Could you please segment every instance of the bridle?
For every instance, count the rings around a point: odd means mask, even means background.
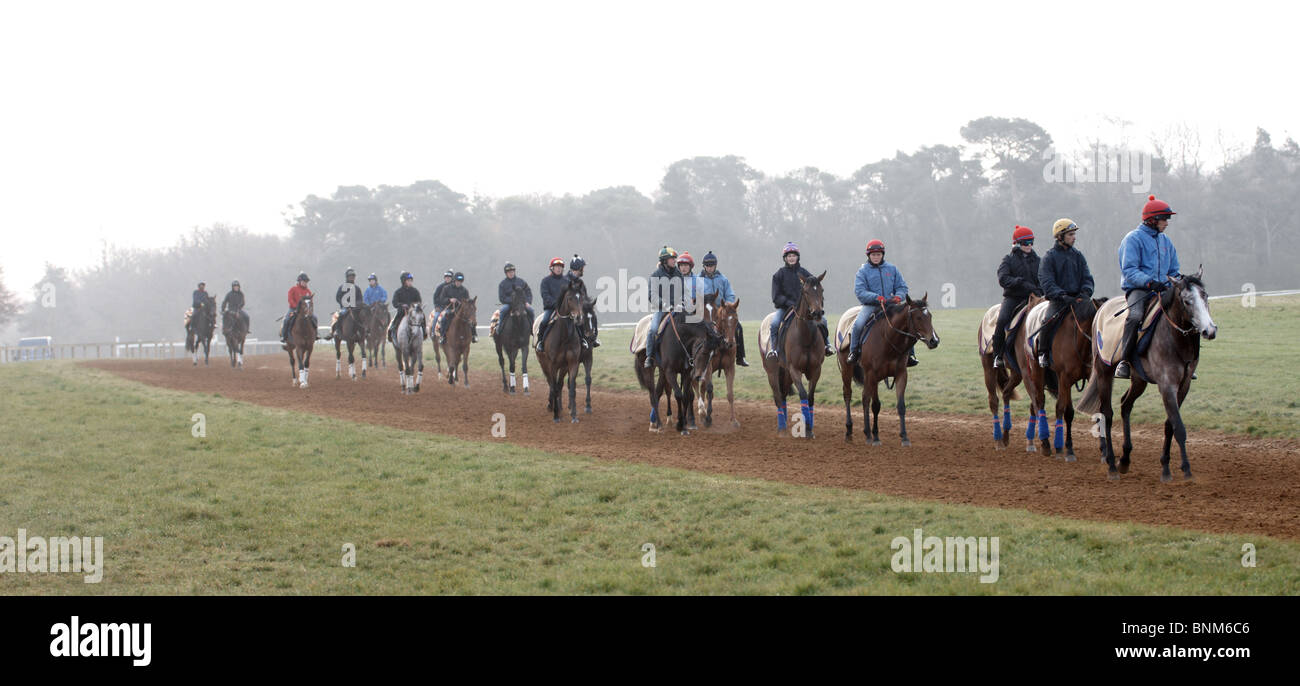
[[[883,311],[881,315],[891,330],[899,334],[905,338],[910,338],[913,342],[922,340],[923,336],[894,326],[891,317],[887,311]],[[906,314],[907,320],[907,324],[910,326],[912,322],[912,318],[918,311],[914,303],[909,303],[904,304],[904,311],[899,314]],[[896,354],[900,354],[912,346],[906,346],[902,348],[895,347],[892,341],[886,340],[890,347]]]

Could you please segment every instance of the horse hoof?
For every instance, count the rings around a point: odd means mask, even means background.
[[[1067,453],[1064,459],[1065,462],[1070,463],[1076,462],[1076,456],[1072,453]]]
[[[1119,467],[1119,472],[1124,474],[1128,473],[1130,467],[1130,463],[1126,460],[1120,462]]]
[[[584,409],[585,414],[592,414],[592,408],[589,406]]]
[[[1192,482],[1195,480],[1193,475],[1189,473],[1184,473],[1184,481],[1187,482]]]
[[[847,444],[852,444],[852,440],[851,435],[846,435],[844,438],[844,442]]]
[[[558,419],[560,418],[557,417],[553,418],[553,423],[554,423],[558,424],[560,420]]]
[[[571,417],[571,423],[575,424],[578,423],[579,423],[579,419],[577,417],[573,417],[572,419]]]
[[[1112,481],[1116,481],[1120,480],[1120,475],[1114,471],[1110,471],[1108,474],[1108,479]]]
[[[878,439],[873,439],[870,443],[871,446],[881,446],[882,442]]]
[[[903,439],[901,443],[902,448],[903,447],[911,447],[911,443],[908,439]]]
[[[1031,444],[1026,446],[1026,452],[1036,452],[1036,447]]]
[[[658,433],[660,432],[660,428],[652,425],[649,428],[649,432],[652,433]]]
[[[731,420],[731,426],[735,428],[739,428],[741,425],[739,421],[735,419]]]
[[[531,395],[529,390],[527,389],[526,388],[523,392],[523,395],[527,396]]]
[[[1172,476],[1168,473],[1163,473],[1161,476],[1161,481],[1164,483],[1169,483],[1173,481]]]
[[[681,436],[686,437],[690,435],[690,431],[685,429],[681,431]]]

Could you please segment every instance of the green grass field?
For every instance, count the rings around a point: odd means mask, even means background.
[[[1211,300],[1211,312],[1220,331],[1215,341],[1203,342],[1198,377],[1184,404],[1184,420],[1191,429],[1208,429],[1256,437],[1300,438],[1300,357],[1300,296],[1257,298],[1255,308],[1244,308],[1239,299]],[[907,402],[915,410],[986,415],[987,400],[974,334],[985,309],[932,310],[942,345],[932,351],[919,346],[917,354],[922,363],[909,374]],[[593,384],[609,389],[638,390],[627,348],[631,331],[611,328],[601,333],[602,347],[597,349],[593,369]],[[758,321],[745,322],[750,368],[737,370],[737,398],[766,401],[772,398],[757,350]],[[471,352],[472,369],[500,376],[492,340],[484,336]],[[1157,394],[1149,389],[1134,408],[1134,420],[1141,423],[1163,423],[1165,416]],[[838,371],[832,364],[819,385],[819,406],[842,404],[842,387]],[[1028,401],[1020,400],[1013,409],[1020,414],[1026,411]],[[1115,404],[1126,385],[1122,380],[1116,387]],[[855,405],[860,405],[861,391],[855,387]]]
[[[0,534],[103,536],[106,562],[102,584],[84,584],[79,574],[0,574],[0,592],[8,594],[315,594],[482,593],[771,594],[1291,594],[1300,592],[1300,543],[1255,536],[1217,535],[1137,525],[1085,522],[1005,510],[916,502],[855,491],[797,486],[589,459],[498,444],[475,443],[255,406],[220,398],[144,386],[98,371],[58,362],[0,366],[0,428],[5,438],[0,453]],[[890,541],[919,528],[935,536],[997,536],[1000,540],[1000,580],[982,585],[975,574],[899,574],[892,571]],[[1259,566],[1248,570],[1240,564],[1243,543],[1257,545]],[[194,412],[206,414],[206,438],[191,435]],[[644,543],[656,545],[656,567],[641,566]],[[356,567],[342,567],[342,546],[356,545]]]

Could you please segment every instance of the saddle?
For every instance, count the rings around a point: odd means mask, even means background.
[[[776,312],[771,312],[763,319],[759,333],[759,350],[761,355],[765,357],[769,350],[773,349],[774,345],[779,346],[780,340],[774,342],[770,340],[771,336],[771,324]],[[788,327],[788,321],[794,317],[793,310],[787,314],[786,320],[779,325],[778,337],[783,338],[785,332]]]
[[[989,307],[981,321],[977,340],[980,354],[984,355],[991,352],[993,336],[996,328],[997,321],[1000,315],[1001,303]],[[1008,340],[1013,340],[1017,329],[1024,320],[1027,308],[1022,306],[1013,317],[1009,323],[1006,332]]]
[[[840,318],[837,324],[834,336],[834,346],[836,350],[843,351],[848,350],[851,342],[852,332],[856,320],[862,309],[861,305],[853,307],[846,311]]]
[[[1030,310],[1026,315],[1022,315],[1024,319],[1024,325],[1028,327],[1028,344],[1031,350],[1037,350],[1036,336],[1046,320],[1046,314],[1050,306],[1050,301],[1043,301]]]
[[[629,346],[629,350],[633,355],[646,349],[650,324],[654,315],[647,315],[640,319],[634,329],[632,338]],[[662,335],[669,325],[670,315],[662,318],[659,328],[656,334],[657,337]]]
[[[1122,352],[1120,348],[1126,316],[1118,313],[1127,306],[1124,298],[1111,298],[1100,307],[1094,319],[1094,346],[1097,357],[1108,366],[1116,364]],[[1138,332],[1139,339],[1135,356],[1139,356],[1149,347],[1154,326],[1163,311],[1159,296],[1148,299],[1146,312]]]

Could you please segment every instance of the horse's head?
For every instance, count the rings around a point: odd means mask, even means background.
[[[423,327],[426,322],[426,315],[422,303],[417,302],[407,306],[407,311],[406,318],[410,327]]]
[[[527,314],[526,309],[527,305],[527,301],[525,289],[519,285],[515,285],[512,290],[509,315],[513,317],[527,318]]]
[[[721,303],[714,311],[715,322],[723,341],[723,349],[734,347],[736,339],[736,335],[739,324],[738,313],[739,299],[734,303]]]
[[[1179,279],[1168,277],[1173,286],[1173,299],[1178,302],[1185,313],[1190,327],[1199,332],[1201,336],[1207,340],[1213,340],[1217,335],[1217,327],[1209,311],[1208,296],[1202,281],[1203,267],[1198,267],[1198,272],[1193,275],[1187,275]]]
[[[476,329],[477,325],[477,310],[476,306],[477,296],[465,301],[462,301],[460,310],[456,315],[468,324],[472,329]]]
[[[581,316],[583,311],[584,289],[581,279],[575,279],[568,283],[562,292],[556,307],[556,315],[560,317],[572,317],[576,322]]]
[[[297,315],[313,316],[314,312],[313,300],[311,296],[305,296],[300,299],[296,309]]]
[[[801,286],[801,296],[799,309],[796,315],[806,319],[819,320],[824,316],[824,291],[822,287],[822,281],[828,273],[824,270],[820,276],[809,279],[800,278]]]
[[[584,297],[582,304],[583,316],[584,323],[589,335],[595,337],[598,333],[598,321],[595,308],[596,301],[588,297]]]
[[[908,329],[931,349],[937,348],[940,343],[940,339],[933,325],[931,312],[928,307],[928,292],[926,292],[920,300],[914,300],[908,295],[903,306],[907,317]]]

